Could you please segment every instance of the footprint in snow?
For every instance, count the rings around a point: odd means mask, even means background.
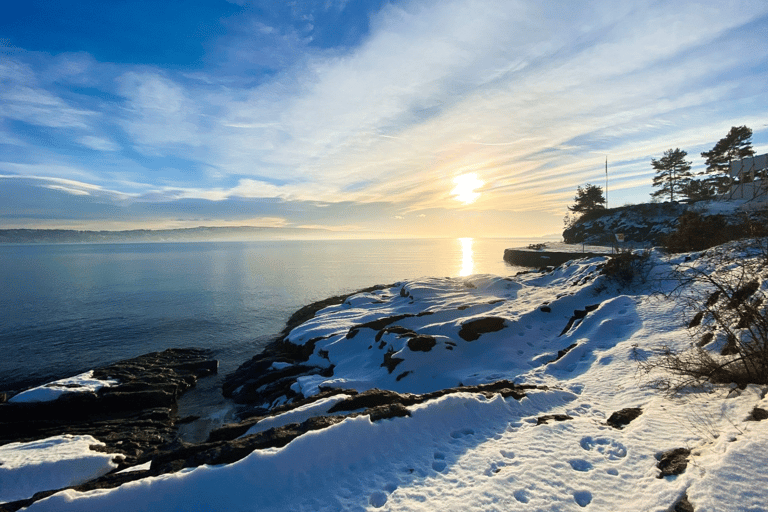
[[[576,491],[573,496],[577,504],[582,507],[586,507],[592,500],[592,496],[591,492],[587,491]]]
[[[432,468],[437,472],[442,472],[447,466],[445,460],[445,454],[441,452],[434,452],[434,460],[432,464]]]
[[[514,458],[515,456],[515,454],[513,452],[505,450],[500,450],[500,454],[504,457],[510,459]]]
[[[490,467],[485,471],[485,475],[489,477],[491,477],[499,473],[506,464],[504,461],[500,461],[492,463],[491,463]]]
[[[371,494],[369,498],[369,503],[372,507],[377,508],[383,507],[386,503],[388,499],[386,493],[378,491]]]
[[[528,503],[529,499],[528,494],[525,490],[518,490],[513,493],[514,498],[519,502],[522,503]]]
[[[626,447],[621,443],[607,438],[599,437],[586,436],[580,440],[580,444],[583,449],[589,451],[594,450],[603,455],[609,460],[617,460],[626,457],[627,453]]]
[[[469,428],[465,428],[465,429],[458,430],[451,433],[450,436],[455,439],[459,439],[466,436],[475,434],[474,430]]]
[[[575,471],[585,472],[589,471],[593,469],[593,465],[586,460],[582,459],[573,459],[568,462]]]

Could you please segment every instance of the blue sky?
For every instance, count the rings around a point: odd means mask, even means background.
[[[88,229],[117,229],[241,225],[329,228],[338,236],[531,236],[557,233],[578,185],[605,183],[604,162],[609,159],[608,199],[611,206],[649,201],[653,171],[649,161],[671,148],[686,149],[695,169],[704,168],[700,152],[708,150],[734,126],[751,126],[755,151],[768,153],[768,5],[764,0],[677,2],[428,0],[400,1],[323,0],[286,2],[233,0],[176,2],[35,0],[8,4],[0,21],[0,228],[33,227]]]

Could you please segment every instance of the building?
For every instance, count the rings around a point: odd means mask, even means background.
[[[729,173],[731,180],[730,190],[724,194],[720,195],[719,198],[724,199],[738,199],[750,201],[757,203],[764,203],[768,202],[768,153],[756,156],[747,158],[731,162]]]

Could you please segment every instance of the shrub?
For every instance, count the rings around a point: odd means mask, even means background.
[[[687,325],[695,342],[689,350],[676,351],[663,346],[655,359],[644,365],[646,370],[660,368],[667,371],[667,376],[657,379],[654,383],[674,392],[690,385],[699,385],[706,383],[768,384],[768,295],[768,238],[754,239],[706,253],[696,262],[679,266],[675,273],[679,284],[675,291],[676,298],[681,301],[692,317]]]
[[[629,286],[634,281],[639,278],[644,283],[650,269],[650,251],[635,252],[631,250],[620,250],[617,254],[612,256],[601,269],[601,273],[620,286]]]
[[[733,229],[722,215],[703,216],[696,212],[688,211],[679,218],[676,231],[665,238],[664,245],[667,251],[674,253],[704,250],[726,242],[735,239]]]
[[[730,241],[742,239],[748,237],[762,237],[768,235],[768,229],[766,225],[766,212],[760,212],[754,213],[750,216],[744,215],[740,222],[729,222],[725,216],[717,215],[703,216],[697,212],[689,211],[679,217],[677,229],[665,238],[664,247],[668,252],[675,253],[694,251],[700,251],[726,243]]]

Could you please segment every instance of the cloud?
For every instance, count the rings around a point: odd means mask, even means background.
[[[128,99],[121,124],[140,150],[155,153],[168,146],[180,145],[187,146],[198,146],[202,122],[196,104],[190,100],[182,87],[170,79],[156,72],[132,72],[124,74],[118,78],[121,93]]]
[[[118,144],[104,137],[92,136],[83,136],[78,139],[78,142],[82,145],[98,151],[118,151],[122,148]]]
[[[92,111],[73,107],[61,98],[39,86],[35,72],[29,67],[11,59],[4,60],[0,65],[0,119],[4,118],[25,122],[33,125],[56,128],[86,128],[96,113]]]
[[[431,0],[388,3],[376,12],[368,12],[365,29],[355,44],[322,45],[311,39],[328,28],[326,15],[354,10],[354,3],[317,1],[293,7],[260,2],[224,22],[225,34],[209,40],[202,69],[183,71],[138,65],[107,65],[85,54],[51,56],[23,53],[0,63],[0,144],[17,148],[0,154],[0,168],[10,173],[80,180],[146,203],[202,200],[221,203],[270,198],[288,204],[327,205],[349,203],[378,206],[380,220],[415,213],[410,220],[454,205],[461,213],[486,212],[490,216],[541,212],[560,217],[578,185],[604,179],[604,158],[608,154],[613,192],[648,196],[652,172],[648,162],[672,145],[687,149],[693,157],[723,136],[732,125],[752,125],[756,141],[768,141],[764,119],[768,109],[768,96],[761,85],[768,79],[768,50],[759,29],[768,17],[768,3],[757,1],[651,3],[645,2],[544,3],[525,0],[501,3],[488,0]],[[455,177],[472,173],[484,184],[475,203],[459,207],[451,197]],[[32,134],[11,128],[13,120],[45,128]],[[24,144],[42,151],[21,152]],[[83,146],[98,153],[83,156]]]

